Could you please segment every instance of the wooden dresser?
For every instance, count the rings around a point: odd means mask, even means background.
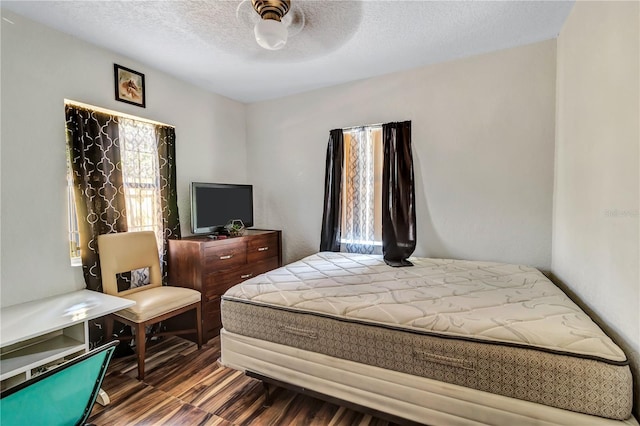
[[[203,334],[205,342],[218,334],[221,327],[220,306],[220,299],[226,290],[234,285],[259,274],[282,266],[282,253],[281,230],[246,230],[244,236],[217,240],[204,236],[187,237],[177,240],[169,240],[168,254],[169,258],[169,285],[191,288],[200,292],[202,296],[202,310]]]

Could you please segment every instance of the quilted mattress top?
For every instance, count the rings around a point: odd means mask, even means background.
[[[587,357],[614,363],[626,363],[627,359],[623,351],[575,304],[537,269],[526,266],[487,262],[422,258],[411,258],[414,267],[393,268],[385,264],[381,256],[346,253],[322,252],[250,279],[229,289],[223,299],[257,304],[322,315],[343,320],[374,324],[416,332],[536,348],[554,352]]]

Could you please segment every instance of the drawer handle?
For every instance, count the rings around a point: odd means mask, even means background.
[[[269,250],[269,249],[268,245],[267,247],[260,247],[256,250],[259,252],[261,252]]]
[[[247,274],[241,275],[241,279],[245,279],[249,278],[253,276],[253,273],[251,273]]]
[[[219,259],[221,260],[225,260],[229,259],[233,257],[233,255],[223,255],[225,256],[220,256]]]

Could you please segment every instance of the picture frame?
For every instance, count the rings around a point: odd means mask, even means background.
[[[144,74],[123,66],[114,63],[114,74],[115,100],[146,108],[145,78]]]

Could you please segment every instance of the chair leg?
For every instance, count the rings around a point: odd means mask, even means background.
[[[145,323],[137,323],[136,330],[136,349],[138,365],[138,380],[143,380],[145,372],[145,361],[146,339],[146,330]]]
[[[196,321],[197,337],[197,341],[198,349],[201,349],[203,342],[202,322],[201,309],[201,303],[199,303],[196,307]]]
[[[113,340],[113,335],[114,317],[111,315],[107,315],[105,318],[105,333],[104,340],[105,338],[105,343],[110,341]]]

